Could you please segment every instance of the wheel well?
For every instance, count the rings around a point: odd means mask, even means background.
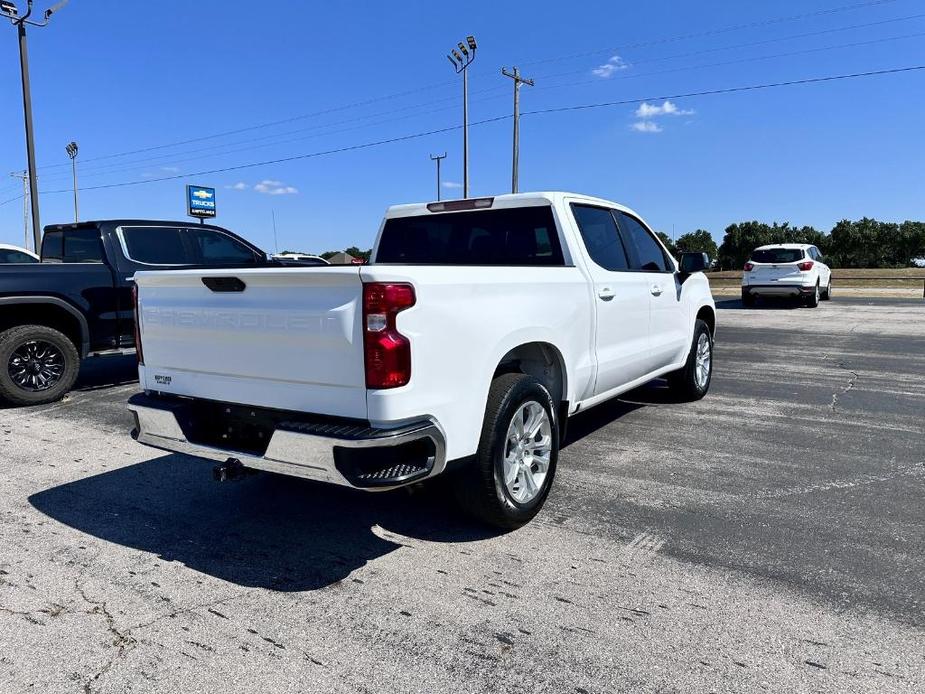
[[[55,329],[62,333],[72,341],[79,353],[83,354],[83,335],[80,323],[74,316],[65,309],[53,304],[37,303],[25,303],[21,304],[0,305],[0,332],[21,325],[41,325]]]
[[[521,345],[511,350],[501,359],[492,378],[505,373],[521,373],[533,376],[539,380],[547,389],[557,405],[565,399],[566,389],[566,374],[562,357],[558,350],[552,344],[540,342],[534,342]]]
[[[709,327],[711,334],[715,333],[716,322],[714,310],[708,306],[702,306],[698,312],[696,318],[704,321]]]

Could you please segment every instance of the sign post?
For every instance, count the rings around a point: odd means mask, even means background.
[[[202,224],[205,218],[214,218],[216,214],[215,188],[192,185],[186,185],[188,216],[198,218]]]

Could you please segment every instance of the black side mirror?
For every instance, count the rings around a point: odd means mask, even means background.
[[[686,275],[706,270],[709,266],[710,262],[709,256],[705,253],[685,252],[681,254],[680,263],[680,270],[681,274]]]

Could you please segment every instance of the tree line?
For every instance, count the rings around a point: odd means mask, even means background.
[[[726,229],[722,243],[717,247],[710,233],[701,229],[682,235],[674,242],[660,231],[659,236],[674,255],[683,252],[705,252],[717,262],[717,269],[724,270],[740,269],[748,259],[753,249],[761,245],[787,243],[803,243],[815,245],[820,249],[828,266],[839,268],[896,268],[913,266],[917,259],[925,258],[925,222],[906,221],[901,223],[884,222],[866,217],[857,221],[843,220],[837,223],[828,234],[809,226],[791,226],[788,222],[768,224],[756,221],[741,222],[729,225]]]

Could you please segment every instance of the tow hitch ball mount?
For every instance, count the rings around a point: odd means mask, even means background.
[[[248,474],[248,471],[238,459],[230,458],[223,463],[213,467],[213,476],[215,481],[222,482],[236,480]]]

